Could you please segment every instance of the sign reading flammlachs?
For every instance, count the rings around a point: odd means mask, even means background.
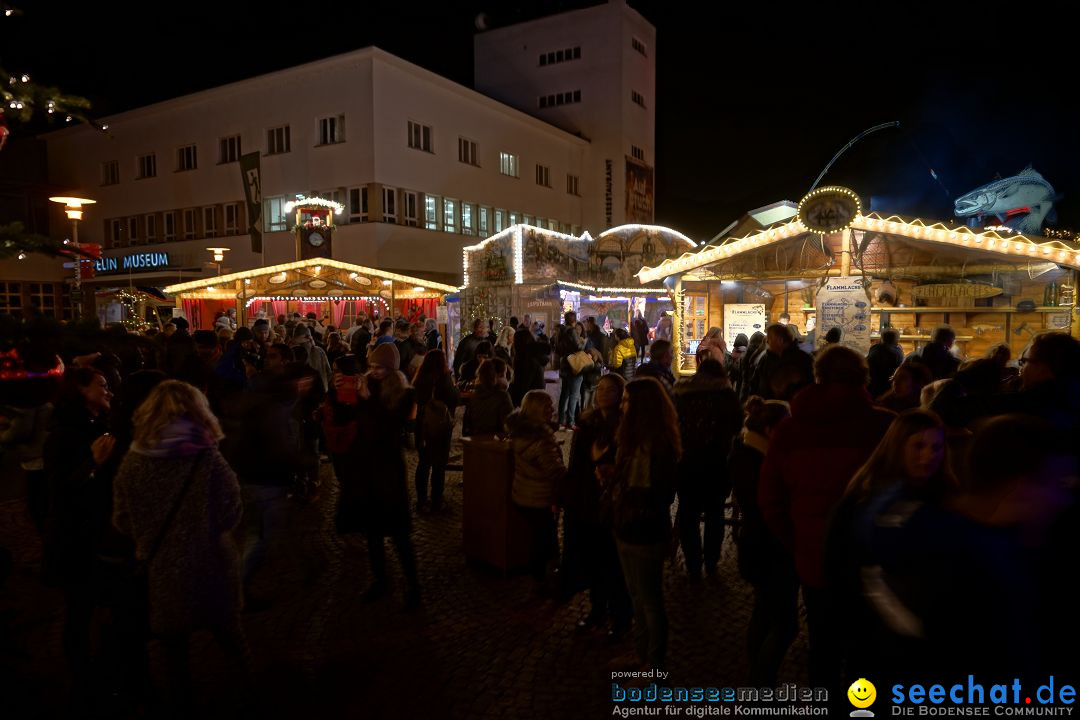
[[[1003,289],[984,283],[942,283],[938,284],[921,285],[913,287],[911,292],[914,297],[922,299],[944,299],[967,298],[974,299],[992,297],[1002,293]]]

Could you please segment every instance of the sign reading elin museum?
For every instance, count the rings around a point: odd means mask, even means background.
[[[94,261],[95,273],[106,273],[133,270],[156,269],[163,269],[169,267],[169,256],[167,252],[143,252],[111,257],[103,257]]]

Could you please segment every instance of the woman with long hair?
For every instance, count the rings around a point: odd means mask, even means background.
[[[448,463],[455,411],[459,400],[459,393],[455,386],[443,350],[431,350],[426,353],[413,381],[417,405],[416,424],[416,442],[419,458],[415,475],[416,501],[417,512],[427,505],[429,474],[431,487],[431,510],[437,512],[442,510],[446,467]]]
[[[349,345],[343,341],[341,333],[337,332],[327,332],[326,355],[331,367],[337,358],[350,353],[351,349]]]
[[[612,470],[598,469],[598,473],[610,484],[614,533],[625,580],[633,603],[637,664],[654,669],[664,669],[666,659],[668,624],[663,597],[663,565],[671,547],[672,527],[670,507],[674,499],[678,463],[682,453],[678,417],[665,387],[653,378],[639,378],[627,384],[621,405],[623,415],[615,437],[617,449]]]
[[[548,565],[558,556],[558,544],[556,532],[557,488],[565,473],[562,455],[554,436],[553,419],[555,407],[551,397],[545,390],[530,390],[523,399],[521,408],[507,417],[507,425],[514,455],[514,473],[511,496],[513,502],[525,518],[531,531],[529,567],[539,595],[547,592]]]
[[[506,364],[496,358],[482,362],[477,372],[473,397],[469,400],[470,432],[473,437],[479,436],[504,435],[506,418],[514,411],[513,402],[507,388],[505,377]],[[498,376],[501,365],[503,376]]]
[[[508,364],[512,363],[513,345],[515,330],[507,324],[501,328],[496,338],[494,349],[495,357],[502,359]]]
[[[735,540],[738,550],[738,567],[741,574],[754,588],[754,604],[747,634],[747,643],[750,665],[748,683],[754,687],[769,687],[775,685],[779,669],[788,648],[798,633],[798,599],[799,583],[790,554],[768,529],[758,503],[758,487],[761,468],[773,434],[780,422],[791,415],[787,402],[775,400],[764,400],[755,394],[745,402],[745,422],[741,433],[734,438],[728,460],[728,469],[741,522],[735,528]]]
[[[534,390],[543,390],[545,386],[544,371],[550,360],[551,347],[545,342],[538,341],[529,329],[522,327],[515,333],[513,340],[513,379],[508,389],[515,406],[519,406],[527,392]]]
[[[168,379],[157,385],[133,416],[134,437],[115,479],[113,525],[134,540],[136,559],[147,567],[150,629],[159,637],[168,660],[174,701],[183,708],[192,702],[188,661],[190,634],[199,629],[211,629],[233,665],[246,674],[250,672],[250,660],[240,620],[241,600],[239,556],[232,534],[242,515],[241,493],[235,474],[216,447],[223,435],[204,395],[191,384]]]
[[[929,368],[919,360],[908,360],[901,364],[895,371],[890,379],[890,388],[876,400],[877,404],[898,413],[920,407],[921,395],[924,388],[933,382],[933,377]]]

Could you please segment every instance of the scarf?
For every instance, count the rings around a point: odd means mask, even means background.
[[[162,458],[196,454],[203,450],[214,446],[215,442],[206,429],[186,417],[180,417],[161,430],[156,444],[152,447],[144,447],[135,441],[131,447],[131,451],[149,457]]]

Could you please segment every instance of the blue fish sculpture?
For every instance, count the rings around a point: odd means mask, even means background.
[[[954,204],[955,216],[963,218],[971,218],[969,225],[975,227],[986,223],[986,218],[996,218],[996,224],[1007,226],[1019,233],[1031,235],[1040,235],[1045,221],[1053,219],[1053,204],[1058,199],[1050,183],[1029,166],[1018,175],[994,181],[969,192],[957,199]]]

